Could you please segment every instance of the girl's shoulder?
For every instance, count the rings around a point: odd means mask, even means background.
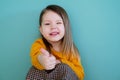
[[[39,38],[35,40],[33,44],[33,46],[40,46],[45,48],[45,45],[42,39],[43,38]]]
[[[37,42],[43,43],[43,42],[42,38],[39,38],[34,41]]]

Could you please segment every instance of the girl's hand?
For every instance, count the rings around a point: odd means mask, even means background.
[[[54,58],[56,57],[51,54],[46,50],[42,48],[41,50],[40,48],[41,53],[42,54],[38,55],[38,60],[43,67],[47,70],[49,70],[54,69],[57,62],[56,58]]]

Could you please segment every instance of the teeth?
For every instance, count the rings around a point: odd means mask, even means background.
[[[57,32],[52,32],[54,33],[50,33],[50,35],[57,35],[59,33]]]

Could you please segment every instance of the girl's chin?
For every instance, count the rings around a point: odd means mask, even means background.
[[[61,40],[52,39],[54,40],[48,40],[51,42],[57,42]]]
[[[61,37],[60,39],[51,39],[53,38],[47,40],[50,42],[57,42],[61,41]]]

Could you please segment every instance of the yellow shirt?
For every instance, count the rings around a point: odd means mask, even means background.
[[[82,66],[80,62],[81,61],[79,61],[75,58],[71,60],[67,60],[67,57],[63,56],[62,57],[62,53],[58,52],[53,49],[51,50],[53,55],[63,63],[67,64],[67,66],[68,64],[70,68],[71,66],[71,68],[76,74],[80,79],[81,80],[83,80],[84,75],[84,71]],[[38,55],[42,53],[40,53],[40,48],[42,48],[46,49],[46,48],[41,38],[39,39],[38,39],[34,42],[32,46],[30,55],[31,57],[32,65],[38,69],[41,70],[45,68],[39,63],[39,62],[37,58]]]

